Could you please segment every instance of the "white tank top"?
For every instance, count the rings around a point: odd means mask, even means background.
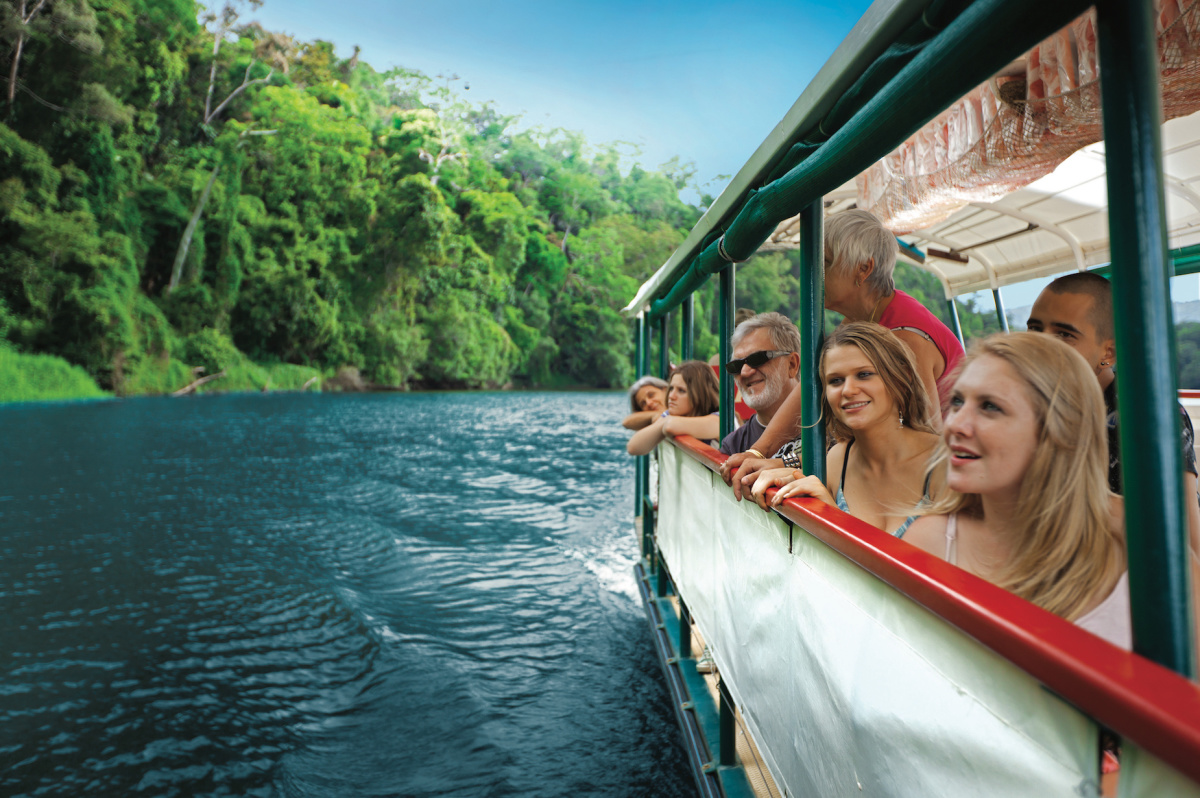
[[[1124,572],[1121,576],[1110,594],[1098,605],[1089,612],[1074,621],[1076,625],[1125,650],[1132,650],[1132,635],[1128,581],[1128,573]],[[945,561],[956,565],[957,512],[948,517],[945,534]]]

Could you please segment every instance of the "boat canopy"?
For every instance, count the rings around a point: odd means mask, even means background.
[[[947,299],[1072,270],[1084,270],[1110,263],[1106,179],[1100,113],[1095,11],[1090,9],[981,83],[921,127],[887,155],[823,197],[827,215],[856,206],[874,212],[903,241],[900,255],[939,278]],[[666,295],[700,245],[730,223],[731,213],[774,166],[814,150],[823,128],[849,102],[831,103],[827,97],[857,74],[859,83],[884,69],[878,63],[864,72],[862,62],[880,50],[870,44],[908,20],[909,3],[875,5],[679,248],[623,310],[632,316],[646,309],[648,301]],[[1163,159],[1169,245],[1175,253],[1200,244],[1200,80],[1200,36],[1194,11],[1181,15],[1175,0],[1156,0],[1164,117]],[[792,250],[800,245],[799,214],[780,221],[756,251]],[[874,56],[886,65],[888,54]]]

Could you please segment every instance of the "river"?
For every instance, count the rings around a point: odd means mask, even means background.
[[[627,400],[614,393],[431,393],[372,395],[240,395],[2,407],[0,415],[0,787],[1,795],[526,796],[686,796],[694,790],[632,576],[636,545],[631,525],[633,472],[618,422]]]

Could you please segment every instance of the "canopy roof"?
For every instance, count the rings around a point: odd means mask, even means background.
[[[1104,148],[1103,142],[1083,147],[1046,176],[992,203],[972,203],[938,224],[899,237],[925,253],[929,248],[963,254],[967,263],[927,256],[922,264],[901,249],[901,256],[939,277],[949,297],[1019,283],[1026,280],[1109,263],[1109,250]],[[1163,126],[1164,172],[1169,192],[1167,196],[1169,245],[1173,249],[1200,243],[1200,114],[1169,121]],[[798,216],[782,223],[760,251],[796,248],[799,240]],[[854,207],[855,187],[851,182],[825,198],[828,214]]]

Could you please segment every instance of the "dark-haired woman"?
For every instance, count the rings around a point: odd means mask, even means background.
[[[626,447],[630,455],[644,455],[650,453],[665,437],[683,434],[690,435],[708,443],[716,449],[719,445],[719,419],[718,415],[719,385],[710,367],[701,361],[693,360],[682,363],[672,374],[669,383],[667,410],[660,419],[634,434]]]

